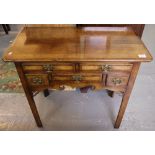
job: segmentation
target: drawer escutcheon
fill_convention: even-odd
[[[78,82],[82,80],[82,76],[80,75],[73,75],[72,78],[73,80]]]
[[[43,70],[48,71],[46,72],[50,72],[54,70],[54,66],[51,64],[46,64],[44,65],[43,66]]]
[[[39,85],[43,83],[42,79],[38,77],[34,77],[32,80],[33,83]]]
[[[112,69],[111,65],[106,65],[108,64],[101,66],[101,70],[106,72],[111,70]]]
[[[114,85],[120,85],[122,83],[122,79],[118,78],[113,78],[112,81]]]

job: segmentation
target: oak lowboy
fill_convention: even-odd
[[[33,97],[36,92],[52,89],[56,89],[63,90],[67,88],[72,89],[79,88],[82,92],[86,92],[87,89],[97,90],[102,89],[108,89],[109,95],[113,96],[113,92],[122,92],[123,94],[122,102],[120,108],[115,124],[115,128],[119,127],[123,117],[138,71],[141,62],[151,61],[152,57],[141,41],[129,27],[86,27],[81,28],[71,27],[70,26],[66,27],[39,26],[28,25],[20,32],[12,45],[7,50],[3,57],[4,61],[13,61],[15,64],[24,89],[27,98],[38,127],[43,127],[35,104]]]

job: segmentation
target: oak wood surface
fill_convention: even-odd
[[[118,61],[116,62],[123,61],[138,62],[151,61],[152,58],[149,52],[146,48],[142,41],[135,34],[130,28],[126,27],[85,27],[81,28],[71,27],[26,27],[21,31],[12,45],[8,49],[5,53],[3,59],[6,61],[22,62],[27,61],[33,62],[40,61],[86,61]]]
[[[135,33],[135,34],[141,38],[142,36],[145,25],[146,24],[77,24],[77,27],[87,27],[85,26],[91,27],[89,26],[95,27],[93,26],[100,27],[98,26],[103,27],[108,27],[106,26],[113,27],[119,27],[117,26],[121,27],[125,27],[123,26],[130,27],[131,27]]]

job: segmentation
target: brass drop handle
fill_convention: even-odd
[[[107,65],[102,65],[101,68],[101,70],[106,72],[111,70],[111,66],[106,64]]]
[[[113,78],[112,81],[114,85],[120,85],[122,83],[122,79],[118,78]]]
[[[72,78],[73,80],[78,82],[82,80],[82,76],[80,75],[73,75]]]
[[[54,67],[52,64],[46,64],[44,65],[43,66],[43,70],[48,71],[46,72],[50,72],[53,71]]]
[[[36,84],[42,84],[43,82],[41,78],[39,77],[34,77],[32,80],[33,83]]]

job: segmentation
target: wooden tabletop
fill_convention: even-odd
[[[151,61],[152,57],[141,40],[140,40],[130,28],[126,27],[85,27],[81,28],[71,27],[33,27],[24,27],[22,31],[18,35],[15,40],[10,46],[4,54],[3,59],[5,61],[23,62],[28,61],[89,61],[123,61],[140,62],[144,62]]]

